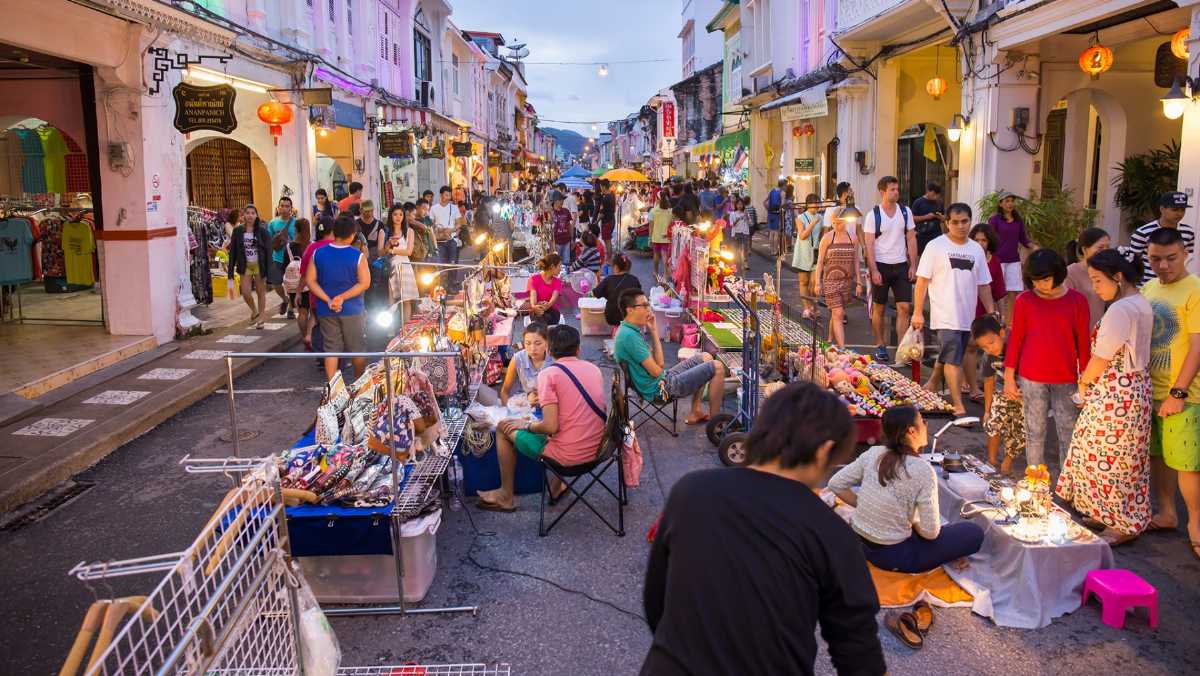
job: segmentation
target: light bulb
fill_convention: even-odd
[[[424,272],[421,277],[421,283],[427,286],[433,283],[435,278],[435,274],[430,272]]]
[[[961,136],[961,129],[955,127],[951,127],[947,129],[947,136],[950,142],[956,143],[960,140]]]
[[[492,246],[491,250],[495,253],[499,253],[503,251],[507,243],[501,242],[497,242]]]
[[[602,78],[607,77],[608,73],[608,68],[606,64],[600,64],[598,71],[598,76]]]
[[[1176,120],[1183,116],[1185,109],[1186,99],[1162,99],[1163,112],[1165,117],[1170,120]]]
[[[720,256],[723,260],[728,261],[733,261],[735,257],[734,253],[730,250],[726,248],[722,248],[720,252]]]
[[[473,241],[475,245],[479,245],[483,243],[487,239],[488,235],[485,233],[480,233],[475,237]]]
[[[383,310],[376,314],[375,319],[376,324],[382,328],[389,328],[392,324],[394,320],[394,317],[392,312],[388,310]]]
[[[427,335],[420,335],[419,341],[420,351],[425,352],[429,352],[431,348],[432,344],[432,339]]]

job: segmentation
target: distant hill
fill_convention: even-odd
[[[540,128],[544,131],[555,137],[557,143],[567,154],[580,155],[586,142],[586,137],[574,131],[543,127]]]

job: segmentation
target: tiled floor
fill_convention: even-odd
[[[117,351],[134,348],[147,339],[147,336],[116,336],[109,334],[103,326],[71,326],[7,322],[0,325],[0,355],[3,355],[4,365],[0,370],[0,392],[9,392],[52,375],[88,364],[101,356]],[[79,375],[86,375],[87,367],[81,367]]]
[[[21,315],[28,319],[43,319],[100,321],[102,316],[100,288],[98,286],[88,290],[58,294],[47,294],[40,283],[22,285],[19,296]],[[16,298],[13,302],[13,317],[17,317]],[[6,309],[5,318],[9,316]]]

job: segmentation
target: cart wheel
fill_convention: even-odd
[[[706,434],[711,443],[715,446],[719,446],[722,439],[728,431],[731,431],[737,428],[731,424],[735,416],[729,413],[721,412],[712,416],[706,425]]]
[[[748,435],[743,432],[732,432],[724,436],[718,448],[718,455],[722,463],[727,466],[743,466],[746,464],[745,441]]]

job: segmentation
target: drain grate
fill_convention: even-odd
[[[15,531],[40,521],[44,519],[58,509],[68,504],[95,486],[96,482],[82,481],[69,481],[60,485],[37,500],[4,517],[0,517],[0,531]]]

